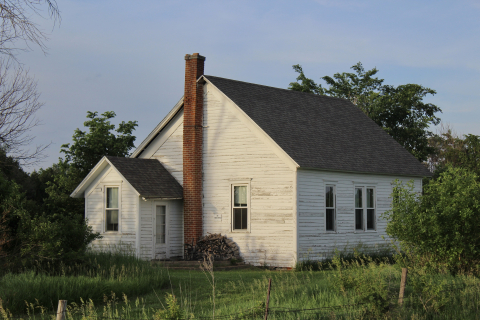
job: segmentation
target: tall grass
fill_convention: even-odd
[[[367,256],[377,263],[386,263],[391,264],[395,263],[394,257],[396,252],[394,246],[390,243],[386,243],[383,245],[367,246],[361,243],[360,243],[352,247],[347,244],[343,249],[339,250],[336,249],[333,251],[325,253],[321,256],[314,256],[308,253],[306,255],[302,260],[296,263],[295,268],[296,271],[310,271],[333,270],[333,259],[338,258],[348,262],[359,262],[361,257]]]
[[[427,304],[426,310],[418,295],[413,294],[411,290],[407,293],[404,306],[400,308],[396,303],[397,296],[392,298],[392,307],[387,313],[377,316],[369,313],[368,306],[355,303],[353,291],[345,295],[338,292],[332,284],[332,278],[337,274],[333,271],[310,272],[228,271],[217,273],[216,308],[215,319],[263,319],[265,307],[264,302],[268,284],[268,278],[272,278],[269,319],[436,319],[477,319],[479,313],[480,283],[478,279],[467,277],[440,276],[435,281],[446,281],[449,285],[443,288],[443,294],[439,296],[445,304],[435,311]],[[69,303],[67,315],[67,319],[97,320],[102,319],[177,319],[164,316],[177,311],[183,315],[178,319],[212,319],[213,302],[211,289],[206,285],[208,281],[204,274],[199,271],[170,271],[172,285],[167,288],[131,301],[125,296],[110,296],[104,301],[83,300],[78,303]],[[400,277],[399,270],[394,266],[374,266],[379,269],[379,276],[393,280],[392,287],[398,286]],[[31,304],[25,319],[40,320],[51,319],[51,313],[38,307],[38,304]],[[175,303],[169,302],[170,293],[175,294]],[[7,314],[6,320],[12,316]]]
[[[66,300],[79,303],[81,299],[99,302],[103,301],[105,295],[115,294],[119,297],[123,294],[134,297],[148,293],[155,289],[163,287],[167,282],[167,276],[162,268],[151,266],[150,262],[140,260],[132,255],[126,255],[119,252],[89,252],[84,263],[71,266],[64,266],[52,273],[46,266],[17,274],[9,273],[0,278],[0,298],[3,302],[3,306],[13,312],[20,313],[25,311],[26,303],[35,303],[44,307],[54,310],[59,300]]]
[[[91,298],[94,294],[87,290],[81,297],[68,298],[67,285],[75,286],[75,280],[66,280],[62,288],[51,285],[50,290],[66,290],[62,297],[52,297],[35,302],[43,294],[38,287],[27,301],[31,302],[25,315],[26,306],[23,301],[19,309],[25,319],[38,320],[50,320],[60,298],[69,300],[67,319],[97,320],[102,318],[142,320],[171,319],[168,315],[181,314],[181,319],[211,319],[215,307],[215,319],[263,319],[268,280],[272,279],[269,319],[467,319],[478,319],[480,304],[480,279],[469,276],[438,274],[417,278],[424,282],[419,288],[409,275],[404,306],[400,307],[397,303],[401,269],[399,265],[375,262],[371,257],[342,262],[342,271],[337,268],[332,270],[291,272],[287,271],[251,270],[215,272],[215,294],[207,277],[200,271],[168,270],[157,269],[148,262],[139,261],[134,258],[102,253],[92,254],[90,267],[84,265],[64,270],[64,274],[52,276],[58,279],[76,277],[86,282],[90,279],[100,279],[91,286],[98,286],[97,298]],[[369,302],[359,300],[364,287],[376,295],[379,285],[387,288],[385,311],[379,315],[371,312]],[[142,273],[159,275],[165,287],[159,288],[134,279],[141,279]],[[25,274],[25,278],[32,277],[38,280],[26,280],[32,283],[47,276],[40,272],[36,274]],[[13,316],[0,308],[0,318],[9,319]],[[126,284],[124,288],[101,287],[102,283],[115,287],[120,283]],[[339,290],[338,277],[343,277],[342,284],[345,290]],[[21,280],[14,284],[9,280],[10,286],[21,285]],[[3,288],[4,283],[0,283],[0,298]],[[36,284],[27,288],[43,286]],[[103,301],[104,293],[109,297]]]

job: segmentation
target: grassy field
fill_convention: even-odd
[[[356,279],[365,280],[364,286],[359,289],[367,291],[382,285],[387,288],[389,305],[380,316],[371,313],[369,303],[359,303],[359,292],[353,287],[345,286],[346,290],[342,293],[338,284],[340,279],[338,271],[272,271],[255,268],[248,270],[205,272],[194,270],[190,271],[168,270],[153,266],[146,262],[127,260],[112,256],[97,257],[97,268],[65,270],[65,275],[50,276],[31,273],[16,275],[8,275],[0,279],[0,294],[5,306],[15,306],[12,313],[0,312],[0,318],[52,319],[59,298],[69,300],[68,318],[85,319],[176,319],[263,319],[268,280],[272,278],[269,319],[370,319],[374,318],[397,319],[480,319],[480,281],[474,277],[440,275],[423,278],[422,292],[413,292],[414,283],[408,283],[404,308],[397,307],[397,301],[401,270],[396,265],[365,265],[343,270],[344,284]],[[381,299],[377,292],[371,292],[372,299]],[[104,261],[98,264],[99,257]],[[27,308],[25,300],[29,303]]]
[[[15,313],[25,312],[26,302],[31,303],[53,310],[61,299],[79,303],[81,298],[85,300],[91,300],[96,303],[103,303],[104,294],[121,296],[123,294],[130,296],[138,296],[146,294],[167,285],[167,274],[163,268],[153,268],[149,262],[139,260],[132,256],[115,253],[100,253],[89,253],[86,263],[79,265],[65,266],[53,272],[47,266],[15,274],[9,273],[0,277],[0,298],[4,307]]]

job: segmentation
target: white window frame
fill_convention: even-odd
[[[334,184],[328,183],[324,185],[324,228],[325,232],[330,233],[336,233],[337,231],[337,221],[336,217],[337,213],[336,200],[336,185]],[[326,190],[327,187],[333,187],[333,194],[334,198],[333,201],[333,207],[327,207]],[[333,230],[327,230],[327,209],[332,209],[334,210],[333,215]]]
[[[115,185],[104,185],[102,186],[103,190],[103,233],[108,233],[117,234],[121,233],[121,214],[122,210],[121,206],[122,202],[121,200],[122,190],[121,185]],[[117,231],[109,230],[107,232],[107,224],[106,226],[107,218],[107,210],[110,209],[114,209],[112,208],[107,208],[107,189],[110,188],[118,188],[118,229]]]
[[[353,220],[354,222],[353,227],[355,232],[377,232],[377,196],[376,187],[371,185],[354,185],[354,199],[353,197],[354,211],[353,209],[354,216]],[[363,209],[363,214],[362,229],[356,229],[356,209]],[[368,209],[374,209],[374,219],[373,217],[374,229],[368,229],[367,226]],[[374,199],[373,204],[373,208],[367,208],[367,189],[373,189]],[[356,189],[362,189],[362,208],[357,208],[355,203]]]
[[[250,230],[251,220],[251,203],[250,199],[251,195],[250,190],[250,182],[232,182],[230,185],[230,195],[231,193],[230,208],[231,230],[231,232],[245,233],[249,233],[251,229]],[[236,186],[246,186],[247,188],[247,227],[246,229],[234,229],[234,208],[235,210],[234,203],[234,187]],[[246,207],[241,207],[244,208]]]

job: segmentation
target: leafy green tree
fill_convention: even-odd
[[[4,175],[0,174],[0,265],[1,269],[6,270],[8,266],[7,259],[16,246],[15,231],[18,225],[18,220],[15,216],[17,215],[17,211],[23,209],[23,205],[25,202],[19,189],[19,186],[13,181],[6,179]]]
[[[470,271],[476,267],[480,262],[480,181],[475,173],[464,168],[448,166],[437,180],[432,180],[424,189],[423,195],[417,194],[413,191],[413,181],[403,187],[398,181],[394,188],[392,208],[383,215],[389,222],[386,230],[388,235],[400,241],[403,249],[427,260],[434,266],[444,266],[452,272]]]
[[[61,146],[61,152],[65,154],[65,159],[60,159],[58,163],[52,166],[53,181],[48,183],[46,190],[48,197],[45,202],[46,207],[50,210],[66,212],[73,212],[84,215],[84,199],[72,199],[70,195],[78,185],[103,156],[114,156],[123,157],[128,156],[130,151],[134,146],[135,136],[131,135],[137,125],[136,121],[121,122],[117,128],[109,121],[117,115],[112,111],[105,112],[99,117],[97,112],[88,112],[87,115],[88,120],[83,124],[89,131],[83,131],[77,128],[73,134],[73,144],[65,144]]]
[[[436,134],[429,138],[429,143],[435,151],[429,156],[427,163],[430,167],[430,170],[434,172],[434,178],[437,178],[446,168],[449,165],[456,167],[461,167],[474,172],[480,177],[480,136],[469,134],[463,136],[463,138],[454,133],[451,128],[442,126],[440,133]]]
[[[5,166],[0,166],[0,257],[10,271],[19,265],[26,267],[41,263],[48,262],[52,268],[62,262],[67,263],[80,261],[89,243],[101,235],[92,231],[83,218],[84,210],[84,199],[72,199],[70,194],[100,159],[105,155],[118,156],[127,156],[133,147],[135,138],[132,133],[137,125],[136,121],[122,122],[116,127],[109,120],[115,117],[115,112],[105,112],[99,117],[96,112],[89,112],[87,116],[88,120],[83,124],[88,128],[88,132],[76,129],[73,138],[73,143],[62,145],[62,151],[66,157],[49,168],[34,172],[29,176],[23,170],[17,160],[0,152],[0,160],[4,159]],[[26,198],[23,185],[31,186],[34,191],[32,197]],[[16,181],[21,182],[21,186]]]
[[[88,111],[87,116],[88,120],[83,124],[88,129],[88,133],[77,128],[73,136],[73,144],[65,144],[61,146],[61,152],[65,154],[65,163],[70,164],[79,174],[83,179],[102,157],[107,155],[111,156],[124,157],[128,156],[131,149],[134,148],[134,142],[136,137],[131,134],[137,125],[137,121],[122,121],[115,130],[115,124],[111,124],[110,120],[117,115],[112,111],[105,112],[98,118],[98,113]]]
[[[428,129],[431,124],[436,125],[441,121],[435,114],[442,110],[434,104],[424,102],[423,99],[429,94],[434,95],[436,91],[416,84],[409,84],[397,86],[383,85],[384,80],[374,76],[379,72],[376,68],[366,71],[360,62],[350,68],[354,69],[354,73],[336,73],[333,77],[327,76],[321,77],[328,84],[328,89],[306,77],[300,65],[294,65],[293,69],[299,74],[295,82],[290,83],[289,89],[298,91],[347,99],[359,108],[397,141],[421,161],[427,160],[428,155],[433,152],[433,148],[427,143],[432,134]]]
[[[57,212],[42,212],[34,207],[35,203],[26,199],[21,187],[13,181],[7,180],[0,175],[0,263],[3,271],[18,271],[19,267],[25,268],[36,267],[48,263],[50,268],[58,267],[60,263],[69,263],[81,261],[89,243],[98,238],[99,234],[93,232],[91,227],[86,225],[81,216],[67,215]]]
[[[55,165],[52,166],[45,169],[41,168],[30,173],[29,177],[30,179],[30,183],[33,185],[34,191],[32,198],[32,200],[41,205],[48,196],[46,189],[48,187],[49,183],[54,181]]]
[[[29,174],[24,171],[19,161],[10,155],[7,155],[7,153],[4,149],[0,148],[0,175],[3,175],[4,178],[10,181],[14,181],[21,186],[26,193],[26,195],[29,199],[34,197],[35,192],[34,187],[30,179]]]

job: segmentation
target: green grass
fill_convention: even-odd
[[[133,256],[104,252],[89,252],[86,263],[72,266],[63,266],[60,271],[50,272],[48,268],[39,269],[18,274],[9,273],[0,278],[0,298],[3,302],[3,306],[13,312],[18,313],[25,310],[25,302],[35,303],[51,310],[55,309],[59,299],[66,300],[70,302],[80,302],[80,298],[86,300],[91,299],[95,302],[102,302],[105,296],[114,293],[119,296],[123,294],[133,297],[146,294],[167,284],[167,274],[162,268],[152,267],[149,262],[140,260]]]
[[[38,319],[51,319],[49,312],[55,311],[59,299],[69,300],[69,318],[98,319],[102,317],[129,319],[164,319],[158,312],[168,307],[166,299],[169,293],[175,295],[178,306],[183,313],[182,318],[212,319],[213,297],[211,274],[200,271],[166,270],[151,266],[149,262],[139,261],[131,257],[99,254],[90,266],[66,269],[64,275],[50,276],[30,273],[6,276],[0,280],[0,297],[5,301],[5,292],[9,294],[11,304],[15,300],[13,314],[24,314],[23,318]],[[355,291],[349,290],[344,296],[334,284],[339,272],[330,270],[316,271],[274,271],[259,269],[214,272],[215,282],[215,319],[262,319],[269,278],[272,279],[269,319],[370,319],[366,305],[356,305]],[[392,309],[382,316],[387,319],[480,319],[480,282],[477,278],[465,276],[434,275],[427,279],[433,284],[443,284],[438,287],[429,288],[423,296],[413,292],[413,285],[408,283],[404,308],[396,306],[401,270],[397,265],[376,264],[373,275],[379,279],[387,279],[392,292]],[[368,266],[362,266],[352,270],[360,274],[367,271]],[[24,299],[30,302],[27,315]],[[9,314],[4,312],[2,318],[11,318]],[[431,306],[434,301],[438,302],[437,309]],[[429,294],[437,294],[432,301]],[[101,300],[106,293],[108,300]]]
[[[356,303],[351,292],[344,297],[333,285],[334,271],[311,271],[295,272],[289,271],[245,270],[243,271],[232,271],[216,272],[216,303],[215,316],[219,318],[235,318],[235,315],[243,315],[249,319],[262,319],[268,283],[268,278],[272,279],[270,304],[271,312],[269,319],[330,319],[334,316],[338,319],[359,319],[363,316],[368,319],[368,311],[361,305],[337,308],[330,307],[349,305]],[[446,282],[437,300],[445,299],[445,305],[436,311],[429,307],[429,296],[423,297],[427,310],[423,306],[418,295],[413,294],[411,286],[407,286],[406,298],[403,308],[396,308],[401,271],[397,266],[383,266],[377,275],[391,279],[394,290],[391,304],[396,306],[385,317],[391,319],[480,319],[480,281],[474,277],[438,275],[434,277],[433,282]],[[163,309],[165,305],[165,293],[174,293],[182,309],[188,314],[192,314],[197,318],[212,318],[212,288],[206,276],[200,271],[169,271],[170,288],[143,296],[143,308]],[[295,312],[291,310],[325,308],[326,309]],[[251,311],[245,312],[257,307],[257,317],[252,317]]]

